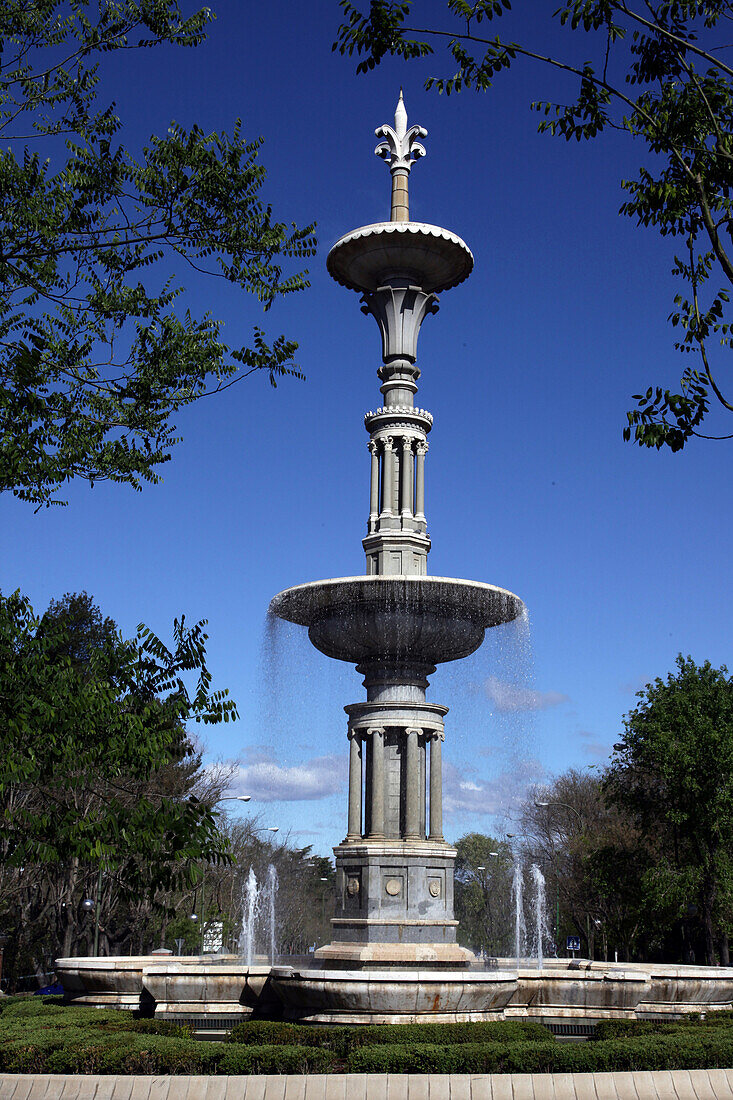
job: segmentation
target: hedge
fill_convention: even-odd
[[[257,1044],[279,1044],[313,1046],[335,1051],[345,1056],[351,1051],[365,1045],[417,1043],[458,1044],[494,1041],[504,1043],[553,1041],[552,1033],[538,1021],[516,1021],[439,1024],[433,1023],[389,1025],[341,1026],[328,1027],[271,1021],[246,1021],[235,1025],[228,1037],[228,1042],[242,1045]]]
[[[604,1020],[598,1022],[591,1038],[597,1040],[667,1034],[679,1034],[692,1030],[713,1028],[733,1030],[733,1013],[723,1011],[711,1013],[704,1017],[697,1015],[691,1015],[680,1020],[659,1019],[639,1020],[634,1019]]]
[[[491,1043],[444,1046],[433,1044],[417,1044],[366,1046],[352,1052],[347,1059],[347,1072],[409,1073],[413,1072],[462,1073],[496,1073],[591,1072],[607,1071],[706,1068],[733,1066],[733,1035],[714,1029],[707,1034],[650,1037],[577,1044],[566,1044],[533,1042],[508,1044]]]

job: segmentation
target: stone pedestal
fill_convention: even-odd
[[[325,965],[350,969],[410,966],[455,969],[471,965],[474,955],[457,945],[454,912],[454,867],[456,852],[442,837],[442,744],[446,707],[426,702],[427,674],[432,668],[371,662],[362,666],[368,700],[346,706],[350,747],[348,830],[345,840],[334,850],[337,874],[335,915],[332,921],[332,942],[316,953]]]

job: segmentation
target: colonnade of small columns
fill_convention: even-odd
[[[389,435],[369,440],[371,457],[369,533],[375,532],[381,528],[394,529],[409,527],[424,530],[426,524],[425,513],[425,458],[428,448],[426,440],[407,435],[400,437]]]
[[[348,819],[347,840],[380,840],[385,838],[385,727],[376,726],[363,729],[349,729],[350,744]],[[405,741],[403,783],[405,801],[404,830],[400,838],[406,841],[425,839],[420,827],[425,796],[424,784],[420,782],[421,776],[419,738],[423,736],[430,745],[429,790],[429,833],[427,839],[433,841],[443,841],[442,810],[442,749],[443,733],[415,727],[405,727],[404,732]],[[368,785],[370,801],[368,817],[369,830],[362,834],[363,785],[362,780],[362,746],[366,741],[369,749],[368,769],[370,781]]]

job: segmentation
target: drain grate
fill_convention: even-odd
[[[159,1017],[184,1026],[190,1027],[195,1031],[205,1031],[209,1030],[224,1031],[229,1031],[238,1023],[247,1017],[235,1015],[214,1015],[186,1016],[175,1014]]]
[[[595,1028],[595,1022],[577,1021],[554,1021],[542,1020],[541,1022],[555,1035],[559,1037],[581,1037],[586,1038],[593,1035]]]

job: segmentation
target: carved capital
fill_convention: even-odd
[[[406,735],[415,734],[419,736],[423,734],[423,729],[416,727],[409,727],[405,729]]]
[[[402,451],[408,453],[412,453],[412,447],[413,441],[411,437],[405,436],[402,439]]]
[[[425,456],[429,448],[429,444],[423,440],[419,440],[416,445],[416,453],[419,455]]]
[[[378,445],[376,441],[371,438],[368,443],[368,448],[372,456],[376,456],[378,453]]]
[[[394,440],[392,436],[387,436],[382,440],[384,451],[394,451]]]
[[[444,732],[438,731],[431,731],[429,735],[430,740],[434,740],[444,742],[445,740],[445,736]]]
[[[366,731],[366,736],[378,736],[383,737],[385,733],[385,727],[369,727]]]

